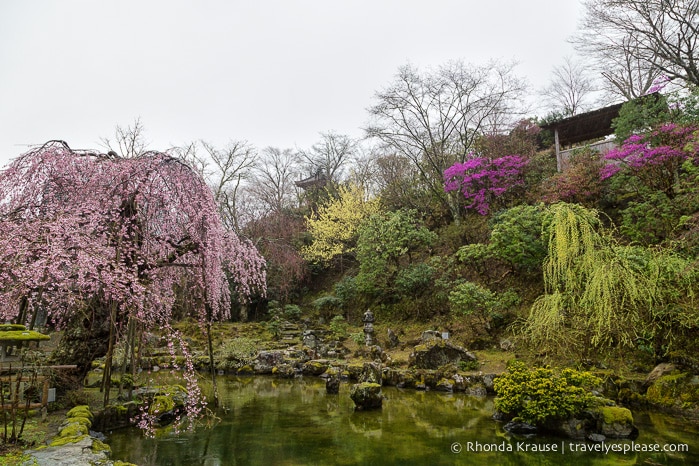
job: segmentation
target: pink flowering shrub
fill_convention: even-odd
[[[606,154],[605,158],[608,162],[600,171],[601,180],[609,179],[619,173],[625,173],[635,176],[645,185],[653,189],[662,191],[670,198],[674,197],[674,189],[678,173],[681,166],[688,158],[696,159],[697,151],[695,144],[699,129],[695,126],[682,126],[672,123],[667,123],[654,130],[642,135],[636,134],[631,136],[619,147],[612,150]]]
[[[445,188],[446,192],[459,190],[470,203],[466,208],[475,209],[480,215],[487,215],[494,198],[501,196],[515,186],[523,184],[522,171],[528,161],[523,157],[516,154],[492,159],[481,157],[473,157],[463,163],[456,163],[444,171]]]

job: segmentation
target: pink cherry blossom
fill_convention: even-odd
[[[185,298],[201,323],[229,317],[232,290],[236,299],[243,301],[255,293],[263,294],[265,289],[265,261],[250,242],[224,229],[212,193],[203,180],[184,162],[163,153],[153,152],[134,158],[124,158],[71,149],[63,141],[52,141],[15,159],[0,175],[0,317],[7,321],[19,319],[21,305],[28,309],[27,320],[41,308],[55,327],[64,324],[72,314],[86,308],[86,303],[97,302],[117,306],[117,326],[135,318],[147,328],[170,329],[176,289],[186,288]],[[190,387],[193,375],[186,375],[192,400],[188,405],[193,416],[200,412],[199,391]],[[184,373],[194,371],[189,364]]]

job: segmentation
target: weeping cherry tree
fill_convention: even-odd
[[[114,346],[133,325],[145,329],[165,329],[169,334],[173,356],[178,347],[186,356],[185,372],[189,397],[186,407],[190,421],[202,413],[204,405],[185,343],[171,325],[176,300],[184,300],[210,338],[211,321],[229,317],[231,298],[244,300],[256,293],[265,293],[264,261],[251,243],[224,229],[211,192],[201,177],[180,160],[159,152],[149,152],[130,158],[73,150],[63,141],[52,141],[15,159],[0,175],[0,314],[4,320],[33,325],[40,312],[52,326],[61,327],[73,322],[105,321],[108,329],[104,383],[106,404],[109,400],[109,380]]]

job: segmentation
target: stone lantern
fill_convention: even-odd
[[[363,318],[364,326],[365,342],[366,346],[372,346],[374,343],[374,338],[373,336],[374,332],[373,323],[375,319],[373,314],[371,310],[367,310],[364,314]]]

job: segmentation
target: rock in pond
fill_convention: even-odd
[[[338,394],[339,392],[340,384],[341,380],[339,374],[331,376],[326,379],[326,394]]]
[[[350,389],[350,397],[353,401],[357,410],[365,410],[378,409],[382,407],[383,396],[381,390],[381,385],[374,383],[364,382],[362,383],[352,385]]]
[[[539,432],[536,426],[523,422],[518,422],[510,421],[502,428],[511,434],[518,435],[522,435],[526,436],[531,435],[535,435]]]
[[[598,422],[596,432],[603,435],[608,438],[623,439],[635,439],[638,435],[638,430],[633,423],[633,417],[631,411],[626,408],[615,406],[602,406],[595,411],[595,416]]]

